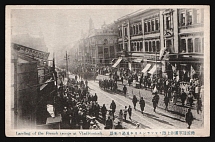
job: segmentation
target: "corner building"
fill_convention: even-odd
[[[169,78],[173,78],[173,74],[177,74],[180,80],[187,81],[191,78],[196,78],[194,77],[202,78],[203,65],[204,33],[203,28],[204,24],[204,9],[148,9],[142,10],[124,16],[118,19],[115,23],[118,27],[118,36],[117,40],[118,42],[117,48],[118,64],[113,67],[122,67],[127,68],[132,71],[141,72],[145,74],[152,75],[156,74],[165,77]],[[165,56],[160,60],[160,53],[162,49],[165,49]],[[124,60],[122,64],[120,63]]]

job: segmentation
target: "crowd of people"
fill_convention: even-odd
[[[186,107],[185,106],[189,108],[187,113],[185,116],[186,121],[189,125],[188,128],[190,128],[191,123],[193,119],[193,114],[192,116],[191,108],[196,108],[197,112],[198,115],[202,110],[202,99],[203,97],[201,92],[201,88],[203,85],[201,81],[197,78],[192,79],[191,78],[189,82],[183,80],[177,79],[176,75],[173,79],[163,78],[160,76],[147,74],[146,76],[142,73],[138,75],[137,73],[132,73],[128,70],[121,69],[117,71],[108,70],[109,72],[109,81],[108,79],[104,79],[99,81],[99,85],[104,88],[104,90],[108,89],[112,90],[112,83],[115,83],[115,89],[117,89],[117,81],[121,81],[122,85],[124,85],[123,89],[122,90],[125,96],[126,96],[127,90],[126,84],[130,85],[134,82],[136,82],[136,88],[138,85],[138,88],[143,89],[149,90],[153,92],[154,96],[152,99],[153,109],[154,107],[154,112],[156,112],[156,108],[158,105],[159,99],[159,95],[157,94],[163,94],[164,98],[165,110],[168,110],[168,106],[172,101],[173,105],[178,105],[184,107]],[[140,103],[141,112],[143,113],[145,105],[145,102],[141,96],[139,103]],[[135,110],[136,108],[137,99],[135,95],[134,96],[132,100],[134,107]],[[195,104],[196,106],[193,105]]]
[[[66,85],[62,83],[59,85],[57,97],[56,95],[54,99],[54,103],[55,111],[56,115],[61,115],[62,119],[61,125],[60,128],[63,129],[101,129],[99,125],[99,123],[104,124],[104,129],[121,129],[125,128],[122,125],[121,121],[115,125],[114,124],[115,116],[116,104],[113,99],[109,107],[106,107],[104,103],[101,107],[98,103],[98,97],[96,93],[94,95],[90,93],[90,89],[88,85],[88,80],[83,81],[85,80],[78,81],[78,77],[76,74],[74,79],[68,78],[67,84]],[[131,107],[129,106],[128,110],[129,118],[131,118]],[[126,121],[126,113],[124,113],[124,118]],[[100,122],[97,120],[101,120]],[[124,109],[127,110],[127,108]]]
[[[58,94],[55,98],[55,106],[56,114],[60,114],[62,117],[61,129],[98,129],[97,123],[95,119],[99,117],[100,106],[97,101],[98,99],[97,93],[93,95],[89,93],[88,81],[77,81],[77,77],[76,79],[68,79],[67,85],[63,85],[62,83],[58,90]]]

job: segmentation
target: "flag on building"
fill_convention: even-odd
[[[156,87],[156,85],[154,89],[153,88],[153,93],[154,93],[158,91]]]
[[[164,56],[166,51],[166,47],[162,47],[160,51],[160,54],[159,59],[162,60]]]
[[[192,66],[191,64],[191,78],[196,72]]]
[[[176,70],[176,67],[172,65],[171,64],[173,72],[177,71]]]

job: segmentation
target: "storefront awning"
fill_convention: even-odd
[[[152,69],[148,72],[150,74],[154,74],[155,73],[157,69],[156,65],[154,65]]]
[[[141,71],[144,73],[148,72],[147,71],[151,66],[151,64],[147,64],[143,70]]]
[[[114,68],[120,63],[122,59],[119,58],[112,67]]]
[[[48,82],[49,82],[53,79],[52,78],[48,79],[40,88],[40,91],[44,89],[48,84]]]
[[[137,58],[138,59],[134,59],[133,62],[140,63],[144,60],[143,59]]]

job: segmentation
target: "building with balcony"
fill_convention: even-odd
[[[203,26],[204,18],[204,9],[152,9],[140,10],[136,12],[126,15],[118,19],[115,23],[118,27],[117,50],[117,55],[120,61],[124,60],[127,62],[122,66],[127,68],[132,71],[152,74],[159,74],[165,76],[169,78],[173,78],[173,74],[177,74],[181,80],[188,80],[193,77],[200,77],[202,73],[203,62],[204,36]],[[124,56],[126,52],[128,56]],[[120,67],[120,62],[118,62],[118,63]],[[195,71],[195,74],[191,73]]]

